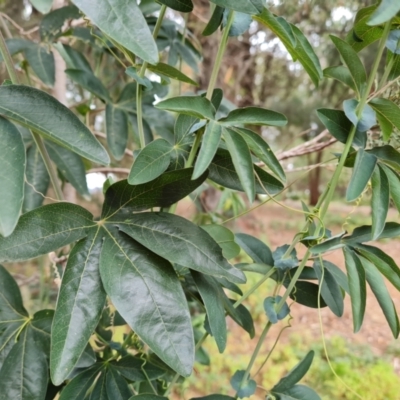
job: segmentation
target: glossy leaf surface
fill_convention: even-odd
[[[220,119],[219,123],[224,126],[233,126],[243,124],[259,125],[278,126],[284,126],[288,123],[286,117],[282,114],[274,111],[261,108],[257,107],[248,107],[236,109],[230,112],[227,117]]]
[[[188,115],[198,118],[203,119],[214,119],[215,115],[215,109],[211,102],[204,97],[200,96],[180,96],[161,101],[155,105],[155,107],[162,110],[166,110]]]

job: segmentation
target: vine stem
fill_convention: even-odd
[[[143,114],[142,99],[143,95],[142,90],[142,86],[137,81],[136,94],[137,114],[138,132],[140,144],[140,149],[146,146],[145,142],[143,122]],[[156,39],[160,30],[167,8],[168,6],[162,5],[153,33],[153,38]],[[138,74],[140,78],[144,78],[146,70],[148,66],[147,62],[144,61]]]
[[[45,165],[50,177],[51,182],[56,196],[59,201],[63,200],[63,195],[56,171],[53,166],[43,141],[40,135],[33,131],[31,131],[34,140],[37,146]],[[19,79],[15,69],[13,61],[7,47],[3,34],[0,29],[0,52],[5,62],[8,73],[13,84],[19,84]],[[0,15],[1,20],[4,22],[2,16]]]
[[[229,32],[234,20],[235,11],[231,9],[228,15],[226,26],[224,28],[223,33],[216,57],[212,72],[208,86],[206,94],[206,98],[211,101],[212,95],[215,88],[216,83],[222,62],[223,58],[227,45],[229,36]],[[186,169],[192,166],[196,155],[200,145],[204,130],[199,130],[196,135],[195,141],[191,150],[188,160],[186,164]]]

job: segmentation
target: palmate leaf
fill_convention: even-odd
[[[128,385],[128,383],[117,371],[117,370],[111,367],[108,370],[106,377],[106,387],[108,398],[114,400],[128,400],[132,396],[132,392]]]
[[[31,87],[20,85],[0,86],[0,114],[5,116],[57,143],[92,161],[102,164],[109,164],[109,157],[102,145],[97,140],[90,131],[78,118],[75,114],[47,93]],[[48,115],[52,115],[52,118],[47,118]],[[36,111],[40,109],[40,114]]]
[[[245,282],[245,277],[243,273],[228,263],[222,255],[222,250],[214,240],[203,230],[189,221],[181,217],[167,213],[140,213],[132,216],[128,219],[119,224],[119,228],[147,248],[171,262],[193,269],[202,273],[217,277],[223,277],[234,283],[241,283]]]
[[[90,337],[96,328],[105,304],[106,296],[100,279],[99,262],[103,236],[99,229],[93,229],[89,236],[79,241],[74,247],[69,257],[66,269],[64,273],[57,303],[52,332],[52,346],[50,363],[51,377],[54,384],[59,385],[67,378],[84,351]]]
[[[126,180],[118,182],[108,188],[105,197],[102,213],[102,219],[108,219],[113,218],[118,220],[122,220],[124,216],[130,216],[132,212],[145,210],[154,207],[168,207],[180,200],[188,195],[203,183],[207,177],[207,172],[195,180],[191,180],[193,168],[186,169],[167,172],[151,182],[140,185],[129,185]]]
[[[165,362],[183,376],[188,376],[191,372],[194,359],[194,340],[192,334],[190,315],[183,291],[178,278],[170,264],[165,260],[151,253],[144,247],[118,231],[110,231],[105,239],[101,253],[100,268],[101,277],[106,291],[116,308],[131,327],[150,347]],[[118,275],[114,271],[118,269]]]
[[[25,165],[26,161],[24,144],[19,130],[11,123],[5,119],[0,117],[0,185],[2,193],[0,197],[0,236],[7,236],[12,233],[18,221],[23,203],[24,193],[24,183]]]
[[[12,234],[6,238],[0,238],[0,262],[5,261],[16,261],[30,259],[48,253],[82,238],[86,236],[88,228],[94,226],[93,217],[88,211],[81,207],[70,203],[58,203],[40,207],[23,215],[20,219],[16,228]]]
[[[136,2],[127,2],[123,0],[73,0],[73,3],[87,15],[104,33],[148,63],[155,64],[158,62],[158,52],[157,47],[147,23]]]

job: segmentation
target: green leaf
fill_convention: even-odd
[[[107,393],[106,382],[106,375],[107,375],[106,371],[103,371],[99,377],[98,377],[90,396],[89,400],[109,400]]]
[[[376,166],[378,160],[376,156],[367,152],[360,148],[357,153],[354,167],[352,175],[346,194],[346,201],[354,201],[362,194],[370,179]]]
[[[372,148],[369,152],[370,153],[374,155],[380,160],[397,170],[400,170],[400,153],[390,145],[384,145],[384,146]]]
[[[120,230],[126,233],[147,248],[157,254],[171,262],[190,268],[202,273],[217,277],[223,277],[234,283],[241,283],[245,282],[245,277],[243,273],[228,263],[222,254],[222,250],[216,242],[202,229],[184,218],[168,213],[151,213],[147,212],[134,215],[119,225]]]
[[[180,142],[190,133],[193,126],[198,122],[199,122],[198,118],[191,116],[183,114],[180,114],[176,120],[174,129],[175,143],[179,143]]]
[[[245,377],[246,372],[243,370],[239,370],[235,372],[235,373],[232,377],[230,382],[232,386],[237,392],[237,397],[241,398],[248,397],[249,397],[255,393],[257,386],[255,381],[249,377],[243,382],[243,378]]]
[[[349,294],[349,289],[347,275],[338,267],[334,264],[326,260],[323,260],[323,264],[325,269],[325,271],[329,271],[329,272],[344,291]]]
[[[31,4],[41,13],[44,14],[48,13],[51,9],[53,4],[53,0],[31,0]]]
[[[347,43],[341,39],[332,35],[329,35],[332,41],[339,52],[343,60],[350,72],[353,81],[356,87],[359,97],[363,93],[367,79],[365,69],[355,50]]]
[[[191,400],[234,400],[234,398],[226,395],[216,394],[212,394],[207,396],[201,397],[197,397],[189,399]]]
[[[321,296],[318,298],[319,290],[319,286],[313,283],[305,281],[298,281],[289,297],[298,303],[311,308],[323,308],[327,306],[327,305]],[[289,282],[287,279],[284,282],[284,286],[287,287]]]
[[[396,104],[389,100],[380,98],[375,98],[368,103],[376,112],[378,116],[384,121],[394,126],[398,129],[400,129],[400,108]],[[384,135],[384,140],[389,140],[390,135]]]
[[[86,369],[78,375],[72,379],[62,391],[59,400],[85,399],[85,396],[88,390],[92,385],[96,377],[99,373],[103,366],[101,363],[97,363],[88,369]]]
[[[292,369],[282,378],[280,380],[271,390],[271,392],[284,392],[290,389],[298,382],[303,378],[311,366],[314,356],[314,351],[309,351],[305,357]]]
[[[227,117],[223,118],[218,121],[221,125],[226,126],[234,126],[238,124],[264,125],[273,126],[285,126],[287,123],[287,119],[283,114],[270,110],[265,109],[258,107],[247,107],[236,109],[230,112]]]
[[[72,69],[68,69],[64,71],[68,76],[70,78],[79,85],[93,94],[103,101],[105,102],[110,101],[110,98],[107,90],[99,79],[92,73],[86,70]]]
[[[89,63],[83,54],[75,49],[68,45],[58,42],[53,44],[53,45],[57,50],[66,63],[67,68],[70,69],[81,70],[86,71],[90,73],[93,73],[92,69]],[[77,8],[73,6],[75,9]]]
[[[145,87],[150,90],[153,88],[152,82],[147,78],[145,77],[141,77],[139,74],[139,73],[135,67],[128,67],[125,71],[126,74],[131,77],[139,84]]]
[[[379,270],[381,274],[385,276],[392,285],[398,290],[400,290],[400,270],[393,259],[389,255],[378,248],[372,246],[366,245],[357,245],[356,248],[357,252],[370,261]]]
[[[366,279],[378,302],[389,325],[393,335],[395,339],[399,336],[400,328],[398,316],[393,302],[390,294],[387,289],[384,281],[381,275],[374,265],[368,260],[362,257],[361,256],[361,261],[363,265],[366,275]]]
[[[45,165],[36,144],[32,144],[27,150],[26,155],[26,160],[25,183],[24,191],[23,212],[30,211],[42,205],[45,196],[49,186],[50,178]]]
[[[321,400],[321,397],[312,389],[304,385],[296,385],[283,392],[275,391],[270,393],[279,396],[279,400]]]
[[[141,395],[136,395],[131,397],[129,400],[169,400],[165,397],[164,397],[152,394],[139,394]]]
[[[209,36],[213,34],[219,27],[221,25],[224,12],[224,8],[222,7],[216,6],[214,9],[213,13],[207,25],[204,29],[202,33],[203,36]]]
[[[85,166],[81,157],[67,149],[51,142],[46,142],[46,148],[50,157],[54,162],[61,173],[82,196],[90,196],[89,191],[87,186]]]
[[[174,79],[183,82],[196,86],[198,86],[198,83],[193,80],[179,70],[168,64],[162,63],[161,62],[156,65],[148,65],[148,69],[156,74]]]
[[[348,277],[351,300],[354,332],[358,332],[361,328],[365,312],[366,304],[366,280],[365,271],[357,254],[352,250],[344,246],[343,251],[345,259],[345,263]]]
[[[386,48],[390,51],[395,54],[400,54],[399,42],[400,38],[400,30],[396,29],[391,31],[390,32],[386,42]]]
[[[239,12],[235,12],[232,24],[229,31],[228,36],[233,37],[237,37],[245,33],[249,28],[252,21],[252,17],[248,14]],[[222,25],[224,29],[225,28],[228,18],[229,13],[229,9],[225,9],[223,15]]]
[[[132,185],[140,185],[152,181],[160,176],[168,167],[170,163],[173,147],[169,142],[160,138],[153,141],[142,149],[136,158],[132,166],[128,179],[128,183]]]
[[[35,44],[26,48],[24,51],[25,56],[29,64],[34,72],[43,83],[48,86],[53,86],[55,82],[55,64],[54,57],[53,53],[49,51],[44,47],[40,45]]]
[[[227,259],[235,258],[239,255],[240,251],[240,247],[235,241],[235,235],[228,229],[223,226],[215,224],[211,224],[209,225],[202,225],[201,228],[207,232],[218,244],[222,248],[223,256]]]
[[[289,249],[289,245],[284,245],[277,247],[273,254],[274,264],[273,264],[276,268],[285,272],[290,269],[294,268],[299,265],[299,261],[297,257],[297,253],[295,247],[290,254],[286,255],[287,250]]]
[[[343,296],[340,288],[335,278],[325,266],[325,262],[321,265],[320,261],[316,260],[313,265],[314,270],[318,278],[319,283],[321,287],[321,295],[327,305],[336,316],[341,317],[344,311],[344,307]]]
[[[372,240],[371,226],[362,226],[354,229],[353,233],[349,236],[343,237],[343,243],[347,245],[354,246],[352,245],[370,241]],[[393,222],[386,222],[384,229],[378,239],[391,238],[396,237],[400,235],[400,224]]]
[[[103,164],[109,164],[109,157],[102,145],[97,140],[86,126],[67,108],[47,93],[31,87],[20,85],[12,85],[10,86],[0,86],[0,113],[26,127],[34,130],[51,140],[90,160]],[[47,116],[51,114],[52,118],[43,118]],[[36,112],[38,108],[42,111],[40,113]]]
[[[211,102],[204,97],[200,96],[180,96],[178,97],[170,98],[162,101],[156,104],[155,107],[162,110],[166,110],[183,114],[189,115],[197,118],[204,119],[208,119],[213,120],[215,117],[215,109]]]
[[[192,276],[198,291],[204,303],[212,335],[214,338],[218,347],[219,352],[223,353],[226,347],[227,337],[227,331],[225,315],[224,300],[224,294],[222,289],[213,278],[195,271],[191,271]]]
[[[77,7],[72,5],[55,9],[47,15],[43,17],[42,21],[40,23],[39,30],[40,36],[42,41],[47,41],[51,42],[63,34],[62,29],[66,21],[70,19],[79,19],[81,15]]]
[[[39,342],[39,338],[34,329],[30,325],[21,332],[18,342],[13,347],[5,360],[0,372],[0,385],[1,389],[0,400],[17,399],[30,399],[45,400],[48,383],[48,369],[46,357]]]
[[[264,3],[263,0],[209,0],[218,6],[234,10],[236,11],[253,15],[261,13],[264,7]]]
[[[168,207],[190,194],[204,182],[207,176],[207,172],[195,180],[190,180],[194,169],[188,168],[186,169],[167,172],[151,182],[145,184],[132,186],[126,180],[120,181],[110,186],[106,192],[104,206],[103,204],[102,218],[107,219],[118,213],[114,218],[119,218],[123,215],[129,216],[132,212],[145,210],[154,207]]]
[[[388,180],[389,184],[390,195],[396,208],[400,213],[400,178],[397,173],[396,173],[390,168],[384,165],[380,164],[380,167],[384,172]]]
[[[15,126],[7,120],[0,117],[0,185],[1,189],[0,204],[0,235],[5,236],[9,236],[13,231],[18,221],[23,203],[24,193],[24,179],[26,159],[25,154],[25,149],[21,134]]]
[[[400,10],[400,4],[391,0],[381,0],[380,4],[376,10],[371,16],[367,23],[370,25],[379,25],[387,21],[396,16],[396,15]]]
[[[9,52],[11,56],[17,54],[34,45],[34,42],[33,42],[29,40],[16,38],[12,38],[10,39],[6,39],[6,44]],[[0,57],[0,62],[4,61],[4,60],[1,54]]]
[[[278,176],[281,181],[286,182],[286,177],[283,169],[281,165],[269,146],[261,136],[254,132],[250,130],[243,128],[234,128],[245,140],[247,144],[250,149],[261,161],[265,163],[272,172]]]
[[[351,75],[349,69],[343,66],[336,66],[332,67],[329,67],[323,70],[324,77],[332,78],[337,80],[341,82],[350,88],[355,91],[357,91],[354,80],[353,80]]]
[[[342,239],[346,232],[344,232],[327,239],[323,242],[316,245],[310,248],[310,252],[313,254],[319,254],[336,249],[343,247]]]
[[[235,308],[234,305],[235,301],[226,297],[225,298],[225,307],[228,315],[240,326],[247,332],[249,333],[250,338],[254,338],[255,334],[254,322],[251,314],[247,308],[241,304]]]
[[[381,114],[377,114],[377,120],[382,132],[382,137],[384,141],[388,142],[393,132],[393,126],[391,122],[382,115]]]
[[[128,3],[123,0],[73,0],[73,3],[80,9],[107,35],[145,61],[151,64],[156,64],[158,61],[158,50],[147,23],[136,2],[130,2]]]
[[[106,386],[108,398],[114,400],[128,400],[132,396],[132,392],[129,387],[126,381],[114,368],[110,368],[107,373],[106,380]]]
[[[171,265],[122,233],[113,230],[105,239],[101,253],[100,264],[100,271],[105,290],[118,311],[130,326],[152,350],[166,363],[181,375],[186,376],[190,375],[194,360],[194,344],[189,311],[180,282]],[[128,230],[126,225],[123,225],[124,230]],[[118,274],[114,273],[118,269]]]
[[[6,238],[0,238],[0,261],[16,261],[30,259],[48,253],[82,238],[86,236],[88,228],[95,225],[92,219],[92,215],[85,209],[79,206],[69,203],[61,203],[48,205],[38,208],[25,214],[21,217],[17,226],[13,233]]]
[[[223,136],[234,165],[236,173],[238,174],[239,180],[250,202],[253,202],[255,198],[255,179],[253,169],[253,165],[250,152],[246,142],[241,135],[230,129],[224,129]]]
[[[317,114],[319,118],[332,135],[339,141],[346,144],[350,132],[353,126],[350,120],[346,116],[344,112],[340,110],[322,108],[317,110]],[[365,148],[365,134],[359,133],[361,132],[356,132],[353,142],[354,146]]]
[[[159,1],[159,3],[163,4],[172,9],[177,11],[186,13],[187,12],[191,12],[193,9],[193,5],[192,0],[157,0]]]
[[[371,208],[372,212],[372,240],[376,240],[380,235],[384,229],[389,207],[389,182],[384,170],[378,165],[373,172],[371,180],[372,190]]]
[[[205,133],[203,137],[201,147],[194,168],[193,179],[195,179],[202,175],[207,169],[212,161],[218,149],[218,146],[220,142],[222,132],[221,125],[215,121],[210,120],[206,127]]]
[[[356,112],[359,102],[355,99],[344,100],[343,105],[344,111],[346,116],[360,132],[364,132],[368,130],[373,126],[376,125],[376,114],[373,108],[372,108],[367,104],[363,107],[362,113],[360,117],[358,117]]]
[[[107,104],[106,107],[105,120],[106,118],[106,128],[107,142],[110,150],[113,156],[116,160],[120,160],[124,157],[124,152],[126,148],[128,140],[128,117],[125,111],[117,107],[112,104]]]
[[[263,301],[264,310],[269,320],[272,324],[276,324],[280,320],[284,319],[286,316],[290,314],[290,309],[286,302],[285,302],[283,306],[279,312],[277,312],[276,308],[282,298],[281,296],[277,296],[273,297],[269,296],[269,297],[265,298],[264,303]]]
[[[165,374],[165,370],[159,368],[153,364],[148,360],[142,358],[137,356],[128,355],[116,361],[112,361],[111,365],[123,376],[130,381],[140,382],[159,378]]]
[[[252,258],[254,262],[262,264],[266,264],[272,266],[274,265],[274,260],[270,248],[259,239],[250,235],[241,233],[237,233],[235,236],[237,242],[248,255]]]
[[[105,304],[106,296],[101,282],[99,270],[99,260],[102,243],[102,236],[97,228],[89,237],[81,240],[76,244],[70,254],[65,272],[64,272],[55,314],[52,331],[50,368],[52,381],[55,385],[59,385],[66,380],[84,351],[88,342],[98,323]]]
[[[388,77],[388,81],[390,81],[394,80],[400,76],[400,54],[393,54],[392,52],[388,51],[387,55],[386,64],[387,66],[389,62],[391,62],[392,57],[394,57],[393,63]]]

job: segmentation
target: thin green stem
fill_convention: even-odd
[[[138,129],[138,133],[140,144],[140,149],[146,146],[145,142],[143,120],[142,99],[143,95],[142,91],[142,87],[137,81],[136,94],[137,116]],[[167,6],[163,5],[160,10],[160,11],[153,33],[153,38],[156,39],[160,30],[167,8]],[[145,75],[145,73],[148,66],[148,62],[143,62],[143,63],[138,74],[142,79]]]
[[[202,137],[204,132],[204,128],[202,128],[198,130],[196,134],[194,143],[190,152],[189,157],[185,165],[186,168],[190,168],[193,165],[195,157],[200,146]]]
[[[383,74],[378,86],[377,90],[379,90],[383,88],[387,81],[391,71],[394,65],[395,61],[395,54],[393,54],[393,55],[385,69],[384,74]]]
[[[58,200],[63,200],[63,194],[59,182],[57,174],[53,166],[42,139],[37,133],[32,131],[32,135],[42,157],[50,177],[51,182]],[[9,52],[1,30],[0,31],[0,52],[5,62],[8,73],[13,84],[19,84],[19,80],[16,71],[14,67],[13,61]]]
[[[216,57],[209,83],[206,95],[207,99],[211,100],[218,76],[223,58],[224,53],[228,42],[229,34],[230,29],[234,20],[234,15],[235,11],[231,10],[228,15],[227,23],[223,31],[223,33],[219,47]]]

